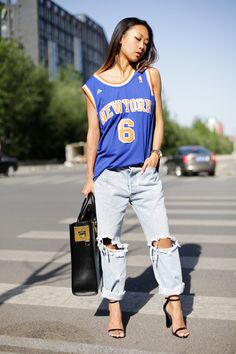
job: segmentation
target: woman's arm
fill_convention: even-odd
[[[96,158],[97,152],[97,148],[100,136],[99,122],[97,116],[96,111],[94,107],[88,98],[86,96],[87,104],[88,125],[87,142],[87,170],[85,184],[82,191],[82,192],[86,198],[89,192],[95,193],[94,192],[94,184],[93,180],[94,172],[94,165]]]
[[[161,78],[158,70],[154,68],[150,68],[150,73],[155,101],[155,126],[154,130],[152,146],[152,150],[158,150],[162,147],[161,146],[163,140],[164,130],[164,125],[162,111],[161,85]],[[156,152],[152,152],[150,156],[145,161],[141,171],[144,172],[147,166],[156,167],[158,163],[159,157],[157,153]]]

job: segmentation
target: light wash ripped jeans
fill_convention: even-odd
[[[98,228],[98,243],[101,254],[102,267],[103,273],[103,282],[102,297],[114,300],[122,300],[125,293],[126,268],[128,245],[121,243],[120,237],[122,224],[126,209],[130,202],[137,216],[145,234],[150,251],[150,256],[155,277],[159,285],[159,293],[165,296],[174,295],[178,295],[182,293],[185,285],[182,280],[182,274],[178,248],[180,246],[175,238],[169,236],[169,228],[163,194],[162,185],[159,174],[155,168],[149,167],[141,175],[141,167],[129,167],[110,170],[106,169],[102,173],[96,180],[94,184],[95,188],[95,198]],[[153,241],[157,241],[162,238],[170,238],[172,241],[172,247],[163,249],[157,248],[152,245]],[[116,244],[118,248],[117,250],[108,249],[103,243],[104,238],[111,239],[112,244]]]

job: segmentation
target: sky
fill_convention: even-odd
[[[153,65],[159,70],[162,81],[162,95],[169,109],[171,117],[180,124],[186,126],[190,126],[196,116],[203,119],[214,118],[222,122],[225,127],[225,135],[236,135],[236,0],[117,0],[53,0],[59,5],[72,14],[84,13],[101,25],[109,42],[116,24],[125,17],[136,17],[146,20],[153,29],[155,43],[160,59]]]

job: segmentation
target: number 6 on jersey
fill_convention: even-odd
[[[134,141],[135,139],[135,133],[133,129],[130,127],[134,127],[134,122],[130,119],[126,118],[128,119],[123,119],[119,122],[118,127],[118,134],[119,140],[123,143],[130,143]]]

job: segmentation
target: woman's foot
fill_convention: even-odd
[[[109,316],[108,329],[108,333],[111,337],[118,338],[123,338],[125,337],[125,333],[122,321],[122,315],[121,311],[120,302],[118,301],[114,301],[110,300],[109,303]]]
[[[166,303],[166,307],[164,304],[165,311],[171,320],[170,321],[172,324],[172,333],[177,336],[182,338],[186,338],[190,335],[187,329],[184,321],[182,309],[180,300],[179,296],[174,296],[174,295],[169,297]]]

